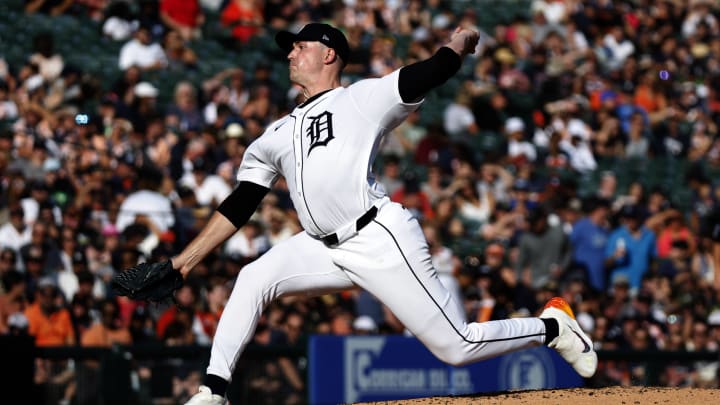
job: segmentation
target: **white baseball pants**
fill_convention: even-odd
[[[468,324],[465,316],[440,282],[432,265],[424,236],[418,222],[400,204],[388,203],[381,207],[375,219],[352,238],[334,248],[329,248],[321,242],[302,232],[277,245],[241,271],[219,323],[213,343],[207,372],[229,380],[235,365],[244,348],[251,340],[258,321],[266,305],[277,298],[289,295],[301,295],[314,296],[341,291],[358,286],[370,292],[389,308],[413,335],[417,337],[439,359],[451,365],[461,365],[544,343],[545,325],[539,318],[520,318]]]

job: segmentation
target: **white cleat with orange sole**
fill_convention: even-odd
[[[559,331],[558,336],[549,343],[548,346],[555,349],[582,377],[589,378],[595,373],[598,363],[597,355],[593,348],[592,340],[583,332],[575,318],[574,314],[569,304],[563,298],[555,297],[548,301],[539,317],[542,318],[552,318],[558,321]]]

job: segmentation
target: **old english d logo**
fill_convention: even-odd
[[[332,113],[326,111],[316,116],[308,117],[311,121],[306,131],[310,141],[310,146],[308,150],[308,156],[313,149],[317,146],[326,146],[330,140],[334,139],[332,124]]]

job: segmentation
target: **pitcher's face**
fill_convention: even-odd
[[[319,42],[313,41],[299,41],[294,43],[292,51],[288,54],[289,66],[289,77],[292,82],[304,87],[308,85],[321,71],[324,65],[323,61],[324,51],[328,48]]]

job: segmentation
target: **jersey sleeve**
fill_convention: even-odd
[[[418,108],[422,103],[424,99],[413,103],[403,103],[398,87],[399,69],[383,77],[362,80],[355,83],[349,87],[350,94],[361,117],[386,129],[392,129],[401,123],[410,113]]]
[[[258,139],[248,147],[244,154],[243,159],[237,174],[237,182],[246,181],[254,183],[267,188],[270,188],[277,178],[278,172],[274,166],[269,163],[271,161],[269,155],[263,150],[261,139]]]

